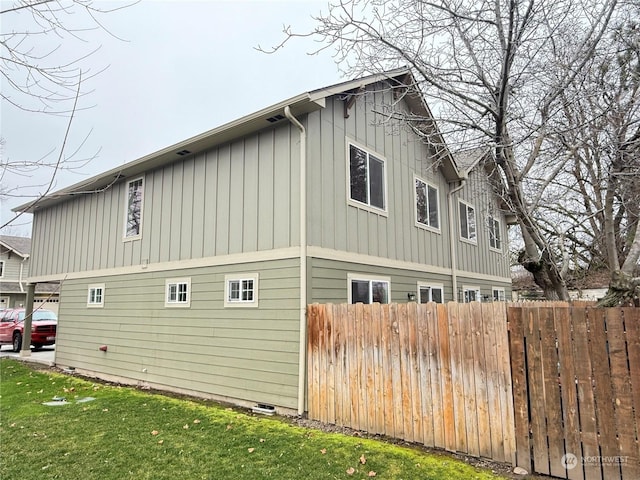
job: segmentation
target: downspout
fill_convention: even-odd
[[[293,125],[299,129],[300,133],[300,177],[299,181],[300,191],[299,205],[300,211],[299,225],[300,231],[300,292],[299,296],[300,300],[299,309],[299,336],[298,409],[298,415],[303,415],[305,406],[306,388],[306,338],[307,334],[306,323],[307,289],[307,231],[306,224],[307,220],[306,215],[306,132],[305,128],[292,114],[288,105],[284,109],[284,113]]]
[[[29,257],[23,257],[23,259],[20,265],[19,284],[20,289],[21,293],[24,293],[25,291],[23,285],[23,271],[24,263],[27,259]]]
[[[453,300],[457,302],[458,301],[457,286],[457,251],[456,247],[457,243],[457,239],[455,239],[455,225],[453,205],[453,195],[462,189],[466,183],[466,178],[462,178],[459,186],[449,191],[448,196],[449,226],[450,244],[451,266],[452,278]]]

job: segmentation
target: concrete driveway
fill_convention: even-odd
[[[43,348],[35,352],[32,348],[30,357],[20,357],[20,353],[13,352],[10,345],[0,345],[0,358],[8,357],[28,361],[45,364],[46,365],[51,366],[55,365],[55,345],[42,347]]]

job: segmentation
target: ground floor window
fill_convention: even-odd
[[[421,303],[435,302],[436,303],[443,303],[443,285],[436,285],[425,283],[418,282],[418,302]]]
[[[102,307],[104,304],[104,292],[105,288],[104,284],[97,284],[93,285],[89,285],[88,287],[87,306],[92,307]]]
[[[367,304],[376,303],[380,303],[384,304],[389,303],[390,295],[390,280],[385,277],[371,277],[364,275],[348,274],[348,283],[349,303],[353,304],[358,303],[363,303]]]
[[[465,303],[476,301],[481,301],[481,295],[480,288],[475,286],[463,286],[462,294],[462,301]]]
[[[498,301],[503,302],[506,300],[505,293],[505,289],[500,287],[493,287],[492,289],[492,293],[493,301]]]
[[[188,278],[181,278],[179,279],[168,279],[166,282],[166,288],[165,307],[190,307],[190,286],[191,280]]]
[[[225,276],[225,307],[239,306],[252,307],[258,305],[258,273],[250,273],[252,274],[230,275]]]

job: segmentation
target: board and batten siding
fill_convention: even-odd
[[[26,260],[12,252],[11,255],[3,252],[0,256],[0,261],[4,263],[2,275],[0,278],[0,282],[5,281],[18,281],[20,280],[25,281],[29,273],[29,266],[30,260],[27,258]]]
[[[62,285],[56,356],[57,365],[90,371],[98,375],[122,377],[144,384],[162,385],[208,395],[291,408],[297,407],[299,338],[299,262],[296,258],[281,260],[91,278],[66,280]],[[258,308],[242,307],[224,307],[224,290],[225,274],[259,273]],[[165,307],[165,280],[174,278],[189,278],[191,283],[191,302],[189,308]],[[88,286],[95,283],[104,284],[104,307],[87,307]],[[101,345],[107,345],[107,352],[98,350]]]
[[[506,279],[510,279],[510,263],[507,227],[504,215],[499,209],[489,181],[481,166],[471,171],[465,185],[462,190],[453,195],[455,244],[457,252],[458,269],[462,271],[483,273],[489,275],[502,277]],[[460,218],[459,203],[460,199],[475,208],[477,237],[477,243],[472,243],[462,240],[460,235]],[[489,220],[492,216],[500,220],[500,226],[502,246],[501,251],[491,250],[489,242]]]
[[[101,192],[78,194],[66,201],[35,212],[33,226],[32,277],[39,277],[66,273],[97,270],[282,248],[299,245],[299,133],[286,121],[278,126],[175,162],[144,174],[142,233],[140,240],[123,241],[125,205],[125,191],[130,177]]]
[[[449,232],[446,205],[448,184],[440,171],[433,164],[433,157],[428,146],[404,125],[390,120],[385,121],[372,110],[374,106],[392,102],[391,91],[378,88],[358,96],[348,113],[350,117],[344,118],[344,102],[336,97],[328,99],[325,108],[309,114],[307,121],[308,140],[308,243],[313,246],[441,267],[450,267]],[[350,205],[348,198],[348,167],[347,146],[350,141],[373,152],[385,159],[387,215]],[[440,231],[436,232],[415,226],[414,174],[438,188],[440,217]]]

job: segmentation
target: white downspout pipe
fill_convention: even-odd
[[[23,257],[23,259],[21,263],[20,264],[19,283],[20,292],[23,293],[25,292],[23,285],[24,269],[24,264],[28,257]]]
[[[284,111],[285,116],[290,120],[292,124],[298,128],[300,132],[300,177],[299,181],[300,191],[299,205],[300,211],[299,219],[300,237],[300,292],[299,296],[300,300],[299,309],[299,351],[298,394],[298,415],[304,414],[305,409],[306,387],[306,338],[307,334],[306,323],[307,291],[307,243],[306,186],[306,129],[292,114],[289,106],[285,106]]]
[[[451,266],[453,294],[453,300],[459,302],[457,290],[457,275],[458,271],[457,264],[457,239],[455,236],[455,221],[453,205],[453,195],[462,189],[466,183],[466,179],[463,178],[459,186],[450,190],[448,193],[448,202],[449,224]]]

